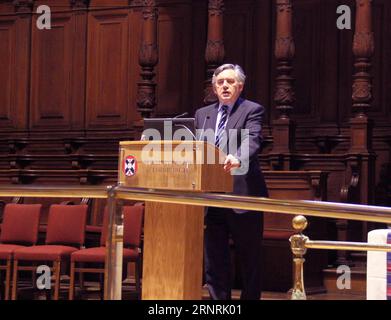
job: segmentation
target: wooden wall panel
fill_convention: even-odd
[[[71,88],[72,92],[71,99],[71,109],[72,129],[85,129],[86,92],[86,80],[87,58],[87,15],[87,11],[81,11],[73,14],[72,20],[74,25],[73,33],[74,31],[73,38],[74,46],[73,50],[72,73]]]
[[[84,90],[85,48],[81,45],[85,40],[85,18],[81,15],[76,16],[69,12],[52,13],[52,28],[48,30],[40,30],[35,27],[37,17],[33,19],[32,38],[31,91],[31,112],[30,125],[31,129],[68,130],[83,128],[84,119]]]
[[[319,108],[316,113],[319,123],[328,123],[339,124],[339,110],[345,106],[341,106],[340,93],[345,97],[351,97],[351,74],[344,78],[340,71],[345,71],[349,62],[351,62],[351,45],[353,32],[350,30],[339,30],[333,22],[337,20],[336,9],[340,2],[336,0],[319,3],[320,13],[318,17],[320,21],[319,32],[319,48],[317,52],[317,60],[318,67],[317,71],[313,70],[311,72],[317,72],[317,104]],[[350,108],[351,100],[345,100]],[[335,61],[342,61],[336,64]],[[346,49],[342,52],[342,47]],[[343,41],[340,40],[343,36]],[[342,82],[345,78],[345,83]],[[346,63],[341,62],[346,61]]]
[[[321,41],[319,29],[320,25],[321,5],[321,0],[310,1],[306,0],[295,1],[293,25],[293,34],[296,50],[293,66],[293,75],[295,79],[295,88],[297,101],[294,107],[293,117],[298,118],[301,122],[304,119],[313,122],[317,115],[317,110],[319,110],[318,90],[319,70],[318,66],[319,62],[319,46]]]
[[[19,130],[26,129],[28,100],[28,79],[29,69],[30,23],[31,17],[28,13],[22,16],[12,15],[0,16],[0,82],[1,86],[0,95],[0,131]]]
[[[128,101],[128,90],[129,54],[128,49],[130,46],[131,37],[129,27],[129,19],[128,10],[124,9],[112,11],[98,11],[89,13],[88,18],[88,42],[87,83],[86,129],[110,128],[123,129],[127,128],[129,106]]]
[[[254,49],[253,30],[255,7],[255,1],[243,1],[239,2],[235,1],[226,1],[226,8],[224,14],[224,45],[226,54],[224,59],[228,63],[234,63],[242,66],[247,76],[246,80],[247,82],[244,91],[244,95],[248,96],[250,92],[254,93],[254,81],[256,77],[257,70],[253,69],[254,56],[253,53]]]
[[[266,110],[266,114],[264,118],[264,124],[270,124],[270,120],[273,119],[272,115],[274,94],[273,89],[274,78],[273,57],[274,46],[272,44],[274,43],[272,35],[274,16],[272,15],[274,6],[271,1],[256,1],[255,8],[255,15],[253,28],[251,32],[253,36],[252,40],[254,43],[254,57],[251,62],[250,69],[247,71],[254,73],[252,91],[248,92],[248,97],[265,106]],[[271,47],[257,44],[264,44],[269,42]]]
[[[191,6],[184,4],[174,4],[170,6],[164,6],[159,8],[158,28],[158,46],[159,62],[156,71],[157,71],[156,80],[158,84],[157,89],[157,100],[156,115],[160,116],[169,115],[174,115],[182,113],[189,110],[187,101],[190,90],[190,68],[191,64],[190,57],[191,39],[190,35],[192,15],[191,14]]]
[[[391,69],[391,45],[389,40],[391,36],[390,20],[391,18],[391,7],[389,1],[385,0],[377,0],[373,2],[373,13],[374,17],[373,22],[373,26],[375,46],[375,50],[373,58],[372,68],[373,76],[373,102],[371,107],[370,116],[375,119],[378,124],[389,125],[391,121],[390,100],[391,102],[391,73],[389,72]]]
[[[204,96],[203,92],[204,88],[204,83],[206,75],[205,55],[207,32],[207,21],[208,9],[206,0],[191,2],[192,6],[191,10],[192,14],[191,36],[191,43],[190,58],[188,63],[190,72],[190,91],[189,96],[185,98],[186,107],[191,115],[194,115],[195,110],[203,106],[203,100]]]
[[[331,124],[335,127],[339,127],[342,121],[347,122],[350,116],[351,102],[352,70],[352,50],[353,30],[339,30],[336,26],[337,15],[336,10],[341,1],[319,1],[299,0],[294,2],[294,21],[293,28],[296,51],[293,67],[293,75],[295,79],[296,102],[292,117],[302,124],[311,126],[315,123],[319,126],[326,126]],[[349,0],[344,3],[354,9],[354,1]],[[351,15],[354,17],[354,10]],[[354,28],[354,18],[352,22]]]
[[[14,56],[15,50],[15,44],[16,34],[15,20],[4,20],[0,22],[0,55],[2,58],[0,61],[0,70],[2,70],[0,77],[1,82],[3,87],[0,93],[0,119],[2,123],[7,126],[12,125],[11,111],[12,109],[11,104],[13,101],[13,96],[11,88],[15,86],[14,74],[12,71],[12,66],[15,66]]]
[[[328,82],[324,84],[322,88],[335,84],[336,90],[334,95],[338,96],[338,123],[342,126],[348,122],[351,115],[352,103],[352,82],[353,84],[352,76],[354,72],[353,67],[353,54],[352,50],[353,44],[354,29],[351,30],[346,30],[338,31],[338,39],[339,45],[337,49],[339,53],[337,60],[329,60],[325,66],[325,69],[330,68],[334,65],[338,65],[339,71],[335,78],[330,78]],[[352,10],[352,17],[355,15],[355,0],[347,0],[346,3]],[[336,108],[332,105],[328,105],[327,108]],[[352,27],[354,28],[354,18],[352,18]],[[330,51],[326,46],[324,50]],[[335,7],[336,3],[332,6]],[[326,33],[328,30],[326,27]]]

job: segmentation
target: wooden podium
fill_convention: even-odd
[[[202,282],[204,207],[198,206],[151,202],[146,201],[145,211],[144,230],[143,274],[142,285],[142,299],[171,300],[193,299],[198,300],[202,298]],[[223,170],[223,162],[225,155],[215,146],[205,142],[197,141],[133,141],[120,143],[119,182],[121,186],[196,192],[231,192],[233,184],[232,176]]]

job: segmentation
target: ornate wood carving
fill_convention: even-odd
[[[274,130],[273,153],[290,153],[294,151],[295,129],[294,121],[290,120],[289,115],[293,108],[293,104],[295,100],[295,95],[293,87],[294,78],[291,76],[292,68],[292,62],[295,52],[295,48],[292,33],[292,4],[290,0],[276,0],[276,24],[275,55],[277,62],[275,90],[274,100],[276,104],[276,108],[279,113],[279,118],[273,121]],[[283,160],[283,167],[286,171],[290,168],[289,159]]]
[[[371,75],[369,71],[371,67],[371,58],[374,52],[374,36],[372,30],[372,0],[356,0],[356,21],[353,45],[353,52],[355,59],[354,65],[355,71],[353,78],[353,91],[352,95],[353,103],[353,111],[356,115],[356,117],[365,117],[370,107],[372,99],[372,92]]]
[[[217,98],[214,93],[211,82],[214,70],[223,63],[224,58],[225,54],[224,50],[223,33],[223,24],[224,0],[209,0],[208,11],[208,32],[206,50],[205,54],[205,58],[207,66],[207,79],[205,83],[204,96],[204,103],[209,104],[215,102]]]
[[[277,12],[276,22],[277,20],[277,27],[275,45],[275,55],[277,62],[277,68],[276,87],[274,99],[276,103],[276,109],[280,112],[279,119],[289,119],[289,114],[293,108],[292,105],[295,100],[295,94],[293,88],[293,82],[294,80],[291,75],[292,69],[292,62],[295,52],[295,48],[292,33],[292,5],[290,0],[276,0]]]
[[[155,90],[156,84],[153,79],[156,73],[154,69],[158,61],[157,29],[157,21],[158,13],[155,0],[143,0],[143,10],[142,33],[141,44],[139,54],[139,63],[141,67],[141,72],[140,74],[142,79],[138,84],[138,93],[137,100],[138,110],[143,117],[149,117],[154,110],[156,104],[155,97]]]
[[[350,178],[347,184],[343,185],[340,191],[340,201],[343,203],[360,203],[359,197],[360,167],[359,162],[354,158],[348,165],[347,170],[350,176]],[[337,237],[338,241],[349,241],[349,229],[350,225],[348,220],[344,219],[335,220],[337,231]],[[337,253],[337,259],[334,265],[352,265],[350,253],[344,250],[339,250]]]
[[[373,122],[368,117],[368,112],[371,106],[372,96],[372,89],[370,69],[371,67],[371,57],[374,51],[374,38],[372,30],[372,0],[356,0],[356,19],[355,32],[353,46],[353,52],[355,59],[354,65],[355,71],[353,78],[352,106],[354,117],[350,119],[350,133],[351,139],[349,152],[353,154],[359,154],[362,159],[360,170],[359,202],[363,204],[372,202],[373,195],[375,156],[372,150],[372,136]]]

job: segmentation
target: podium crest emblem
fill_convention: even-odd
[[[126,176],[131,177],[129,176],[133,176],[136,174],[138,167],[137,161],[135,157],[130,155],[131,156],[127,156],[124,160],[124,172]]]

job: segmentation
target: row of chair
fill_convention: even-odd
[[[68,266],[70,261],[70,272],[69,299],[74,299],[75,281],[75,273],[83,274],[87,272],[104,273],[104,265],[106,253],[107,232],[109,218],[107,209],[105,209],[100,242],[100,247],[92,248],[84,248],[86,222],[88,205],[50,205],[45,242],[45,245],[37,245],[39,223],[42,206],[38,204],[7,204],[4,209],[2,226],[0,236],[0,272],[5,270],[5,286],[4,299],[8,300],[10,296],[11,284],[11,272],[12,270],[12,299],[16,300],[18,289],[18,272],[22,270],[29,270],[35,274],[38,263],[51,263],[54,280],[54,299],[58,301],[59,295],[61,270]],[[123,206],[124,230],[124,242],[123,259],[124,263],[135,262],[136,289],[140,293],[140,267],[141,261],[140,248],[143,212],[143,205]],[[99,268],[83,267],[87,263],[100,264]]]

